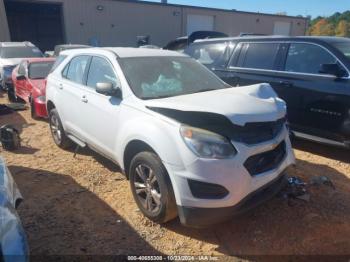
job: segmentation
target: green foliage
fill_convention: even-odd
[[[346,11],[342,13],[337,12],[331,16],[329,17],[322,17],[320,16],[310,21],[310,26],[308,30],[308,34],[310,35],[321,36],[335,36],[350,37],[350,11]]]

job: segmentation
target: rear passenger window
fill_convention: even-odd
[[[112,83],[115,88],[117,85],[117,79],[112,67],[108,61],[102,58],[98,57],[93,57],[92,60],[89,71],[87,79],[87,86],[94,88],[96,87],[97,83]]]
[[[216,43],[212,44],[205,44],[199,45],[201,44],[190,46],[186,51],[186,53],[195,59],[199,62],[207,66],[216,66],[220,67],[225,66],[229,58],[230,53],[228,49],[228,44],[226,43]]]
[[[248,51],[242,52],[239,58],[239,67],[248,68],[258,69],[273,70],[274,68],[275,61],[279,46],[279,43],[250,43],[245,45]]]
[[[316,74],[320,74],[321,66],[323,64],[328,64],[337,63],[336,58],[323,48],[319,46],[313,44],[301,43],[292,43],[289,49],[285,67],[285,71],[291,72],[295,72]]]
[[[63,77],[64,76],[69,80],[80,84],[84,84],[84,74],[90,58],[89,56],[80,56],[73,58],[70,62],[68,68],[64,68],[66,69],[63,71],[67,70],[66,74],[66,76],[64,71],[63,73]]]

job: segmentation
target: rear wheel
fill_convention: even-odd
[[[151,152],[141,152],[134,157],[131,162],[129,173],[131,189],[135,200],[138,206],[144,215],[153,221],[159,223],[164,223],[176,217],[177,215],[177,210],[176,203],[170,179],[164,166],[158,156]]]
[[[52,109],[50,112],[49,116],[49,120],[51,132],[53,138],[56,145],[60,147],[61,148],[66,149],[70,148],[73,144],[73,142],[67,137],[65,133],[60,119],[58,113],[56,109]]]

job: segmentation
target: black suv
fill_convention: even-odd
[[[319,142],[342,146],[350,147],[350,39],[337,37],[282,37],[266,36],[264,37],[249,37],[227,38],[197,41],[187,48],[185,52],[215,72],[219,77],[232,86],[241,86],[265,82],[271,85],[279,96],[287,102],[288,110],[288,118],[294,135]]]

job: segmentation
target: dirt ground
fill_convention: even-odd
[[[25,199],[18,210],[27,234],[32,255],[84,255],[88,254],[111,255],[152,255],[160,254],[169,255],[225,255],[243,258],[248,255],[350,255],[350,151],[297,140],[294,145],[298,164],[290,170],[289,175],[302,177],[306,182],[315,176],[327,175],[333,182],[336,190],[326,186],[312,187],[310,202],[297,201],[290,207],[284,199],[277,197],[251,212],[224,224],[205,229],[197,229],[185,228],[176,220],[162,226],[154,224],[142,216],[133,200],[128,181],[120,173],[118,167],[89,150],[82,151],[73,159],[73,152],[60,150],[52,140],[47,122],[32,120],[28,110],[0,117],[0,124],[10,123],[22,128],[23,147],[15,153],[1,151]],[[7,99],[0,95],[0,103],[7,103]]]

